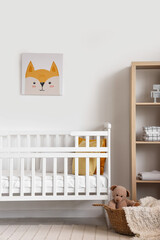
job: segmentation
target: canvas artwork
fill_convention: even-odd
[[[62,73],[63,55],[61,54],[48,54],[42,53],[44,54],[38,53],[27,53],[22,55],[22,94],[27,95],[51,95],[55,96],[62,95]]]

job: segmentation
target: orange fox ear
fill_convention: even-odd
[[[55,76],[59,76],[58,68],[57,67],[54,61],[53,61],[52,65],[50,69],[50,73],[51,72],[55,74]]]
[[[30,61],[27,68],[26,72],[26,76],[30,73],[34,71],[34,67],[31,61]]]

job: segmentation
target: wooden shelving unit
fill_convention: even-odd
[[[136,141],[136,144],[160,144],[160,142],[156,141],[157,142],[153,142],[147,141],[149,142],[143,141]]]
[[[158,184],[160,183],[160,181],[144,181],[137,179],[137,162],[138,160],[138,164],[141,160],[142,159],[137,159],[137,149],[138,147],[138,151],[144,151],[145,148],[148,151],[153,151],[152,148],[157,146],[159,149],[158,145],[160,142],[147,142],[142,140],[138,137],[136,137],[140,135],[139,131],[141,126],[137,126],[139,123],[142,124],[144,119],[142,116],[143,116],[143,112],[147,114],[146,121],[148,120],[149,112],[150,110],[152,115],[149,123],[153,125],[156,123],[150,123],[153,119],[153,111],[155,111],[155,113],[160,110],[160,102],[156,103],[152,102],[152,100],[150,97],[150,92],[152,88],[148,92],[148,96],[146,97],[147,93],[145,92],[144,94],[144,98],[143,95],[141,100],[140,92],[137,98],[137,91],[139,91],[139,88],[137,86],[137,71],[142,70],[146,70],[157,71],[160,67],[160,62],[133,62],[131,68],[131,161],[132,183],[132,199],[136,200],[138,198],[137,194],[138,186],[140,185],[142,190],[144,185],[142,185],[140,184],[144,184],[147,186],[146,184]],[[155,83],[153,79],[151,79],[151,83],[149,83],[149,79],[147,79],[147,87],[152,87],[153,83]],[[138,113],[142,119],[139,122],[137,121]],[[145,85],[145,81],[139,86],[143,86],[145,90],[144,91],[146,91]],[[160,84],[160,77],[158,83]],[[158,120],[159,122],[159,126],[160,124],[160,120]],[[160,186],[158,185],[159,190]],[[160,76],[160,70],[159,74]]]
[[[151,181],[147,180],[147,181],[140,180],[136,180],[137,183],[160,183],[160,181],[156,180],[158,181]]]
[[[160,103],[136,103],[136,106],[160,106]]]

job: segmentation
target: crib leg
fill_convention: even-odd
[[[108,229],[111,229],[111,225],[109,219],[107,212],[104,210],[105,211],[105,215],[106,223]]]
[[[105,217],[106,221],[106,224],[108,229],[111,229],[111,226],[108,215],[105,209],[104,210]],[[108,201],[104,201],[104,204],[108,204]]]

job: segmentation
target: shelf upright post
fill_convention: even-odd
[[[132,172],[131,176],[132,180],[132,199],[135,200],[136,200],[137,195],[136,186],[136,66],[133,62],[131,68],[131,172]]]

